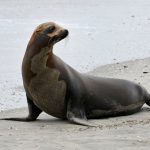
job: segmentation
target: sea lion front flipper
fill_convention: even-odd
[[[80,107],[82,106],[78,107],[72,106],[71,101],[70,99],[67,106],[67,119],[72,122],[78,124],[86,126],[95,127],[98,125],[93,124],[89,122],[88,122],[85,112],[84,108]]]
[[[27,101],[28,105],[29,115],[27,117],[21,118],[1,118],[0,120],[4,120],[17,121],[23,121],[27,122],[31,121],[35,121],[39,115],[42,111],[35,105],[31,99],[27,96]]]

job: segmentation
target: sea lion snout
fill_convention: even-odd
[[[61,40],[68,36],[69,32],[67,29],[63,29],[65,30],[61,30],[59,35],[58,36],[59,39]]]
[[[57,33],[52,37],[51,38],[49,45],[52,44],[54,44],[62,40],[68,36],[69,32],[67,29],[59,29],[61,30],[57,31]]]
[[[63,29],[65,30],[63,31],[65,36],[68,36],[69,32],[67,29]]]

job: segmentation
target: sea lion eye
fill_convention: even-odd
[[[43,33],[47,34],[51,33],[55,30],[55,26],[51,26],[46,29],[45,30]]]

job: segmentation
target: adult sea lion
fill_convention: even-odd
[[[150,107],[150,95],[144,88],[137,84],[126,80],[108,78],[96,77],[79,73],[64,62],[60,58],[53,54],[53,45],[68,36],[69,31],[65,29],[58,25],[52,22],[47,22],[49,23],[44,23],[38,26],[34,32],[30,40],[23,60],[22,67],[22,74],[24,86],[26,92],[29,111],[29,115],[25,118],[5,118],[6,120],[25,121],[32,121],[36,120],[40,113],[43,111],[52,116],[65,119],[66,118],[72,122],[83,125],[94,126],[86,120],[88,118],[98,118],[111,116],[128,115],[136,112],[140,110],[144,103],[148,104]]]

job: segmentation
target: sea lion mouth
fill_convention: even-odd
[[[60,32],[60,33],[56,38],[56,40],[57,42],[67,37],[69,33],[68,30],[64,30]]]

